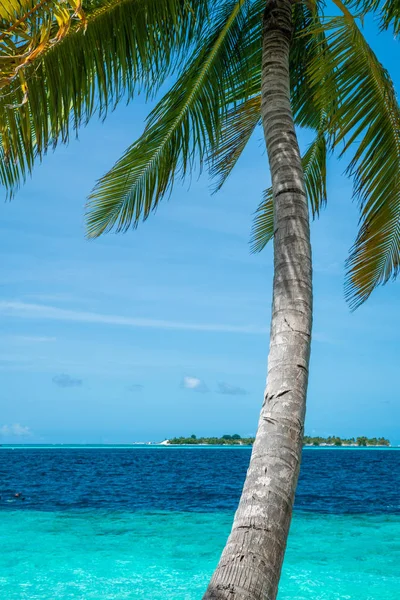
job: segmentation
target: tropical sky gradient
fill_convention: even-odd
[[[164,439],[178,434],[219,435],[227,433],[254,434],[265,381],[272,280],[272,247],[255,256],[250,254],[248,244],[252,218],[264,188],[270,183],[260,128],[223,190],[212,196],[206,173],[175,187],[170,199],[137,231],[86,242],[84,226],[84,201],[96,179],[103,174],[141,132],[148,107],[141,98],[127,106],[121,104],[104,124],[94,120],[80,135],[80,140],[49,155],[13,201],[0,206],[1,297],[0,302],[0,443],[114,443]],[[329,206],[312,228],[315,294],[315,317],[306,433],[320,435],[383,435],[400,444],[400,404],[398,384],[400,349],[399,283],[391,283],[375,292],[367,304],[351,314],[343,296],[344,262],[356,233],[358,214],[351,200],[351,183],[342,176],[345,165],[331,158],[328,178]],[[372,22],[367,26],[373,47],[400,89],[400,46],[387,34],[378,35]],[[307,132],[299,132],[303,148],[308,142]]]

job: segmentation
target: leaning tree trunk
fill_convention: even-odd
[[[308,209],[301,162],[290,103],[289,54],[292,30],[292,8],[290,0],[268,0],[263,23],[262,102],[262,118],[271,172],[274,197],[274,217],[275,221],[273,302],[267,384],[256,437],[242,494],[231,533],[203,600],[275,600],[288,535],[300,465],[303,438],[312,322],[312,275]]]

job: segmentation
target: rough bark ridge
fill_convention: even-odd
[[[273,300],[267,385],[249,468],[231,533],[203,600],[275,600],[289,529],[300,464],[303,437],[312,322],[312,276],[308,210],[300,156],[290,103],[289,64],[289,52],[292,33],[292,9],[290,0],[268,0],[264,18],[262,80],[262,118],[272,178],[275,206],[274,267]]]

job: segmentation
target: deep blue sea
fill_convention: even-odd
[[[158,448],[154,447],[50,448],[2,448],[0,452],[0,600],[11,600],[139,600],[200,600],[229,532],[234,511],[237,505],[250,456],[249,448]],[[398,600],[400,596],[400,449],[305,449],[293,520],[278,600]]]

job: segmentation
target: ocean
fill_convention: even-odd
[[[228,535],[250,457],[249,448],[159,448],[155,447],[43,448],[2,448],[0,452],[0,598],[6,600],[200,600]],[[305,449],[292,526],[280,585],[279,600],[398,600],[400,587],[400,449]]]

